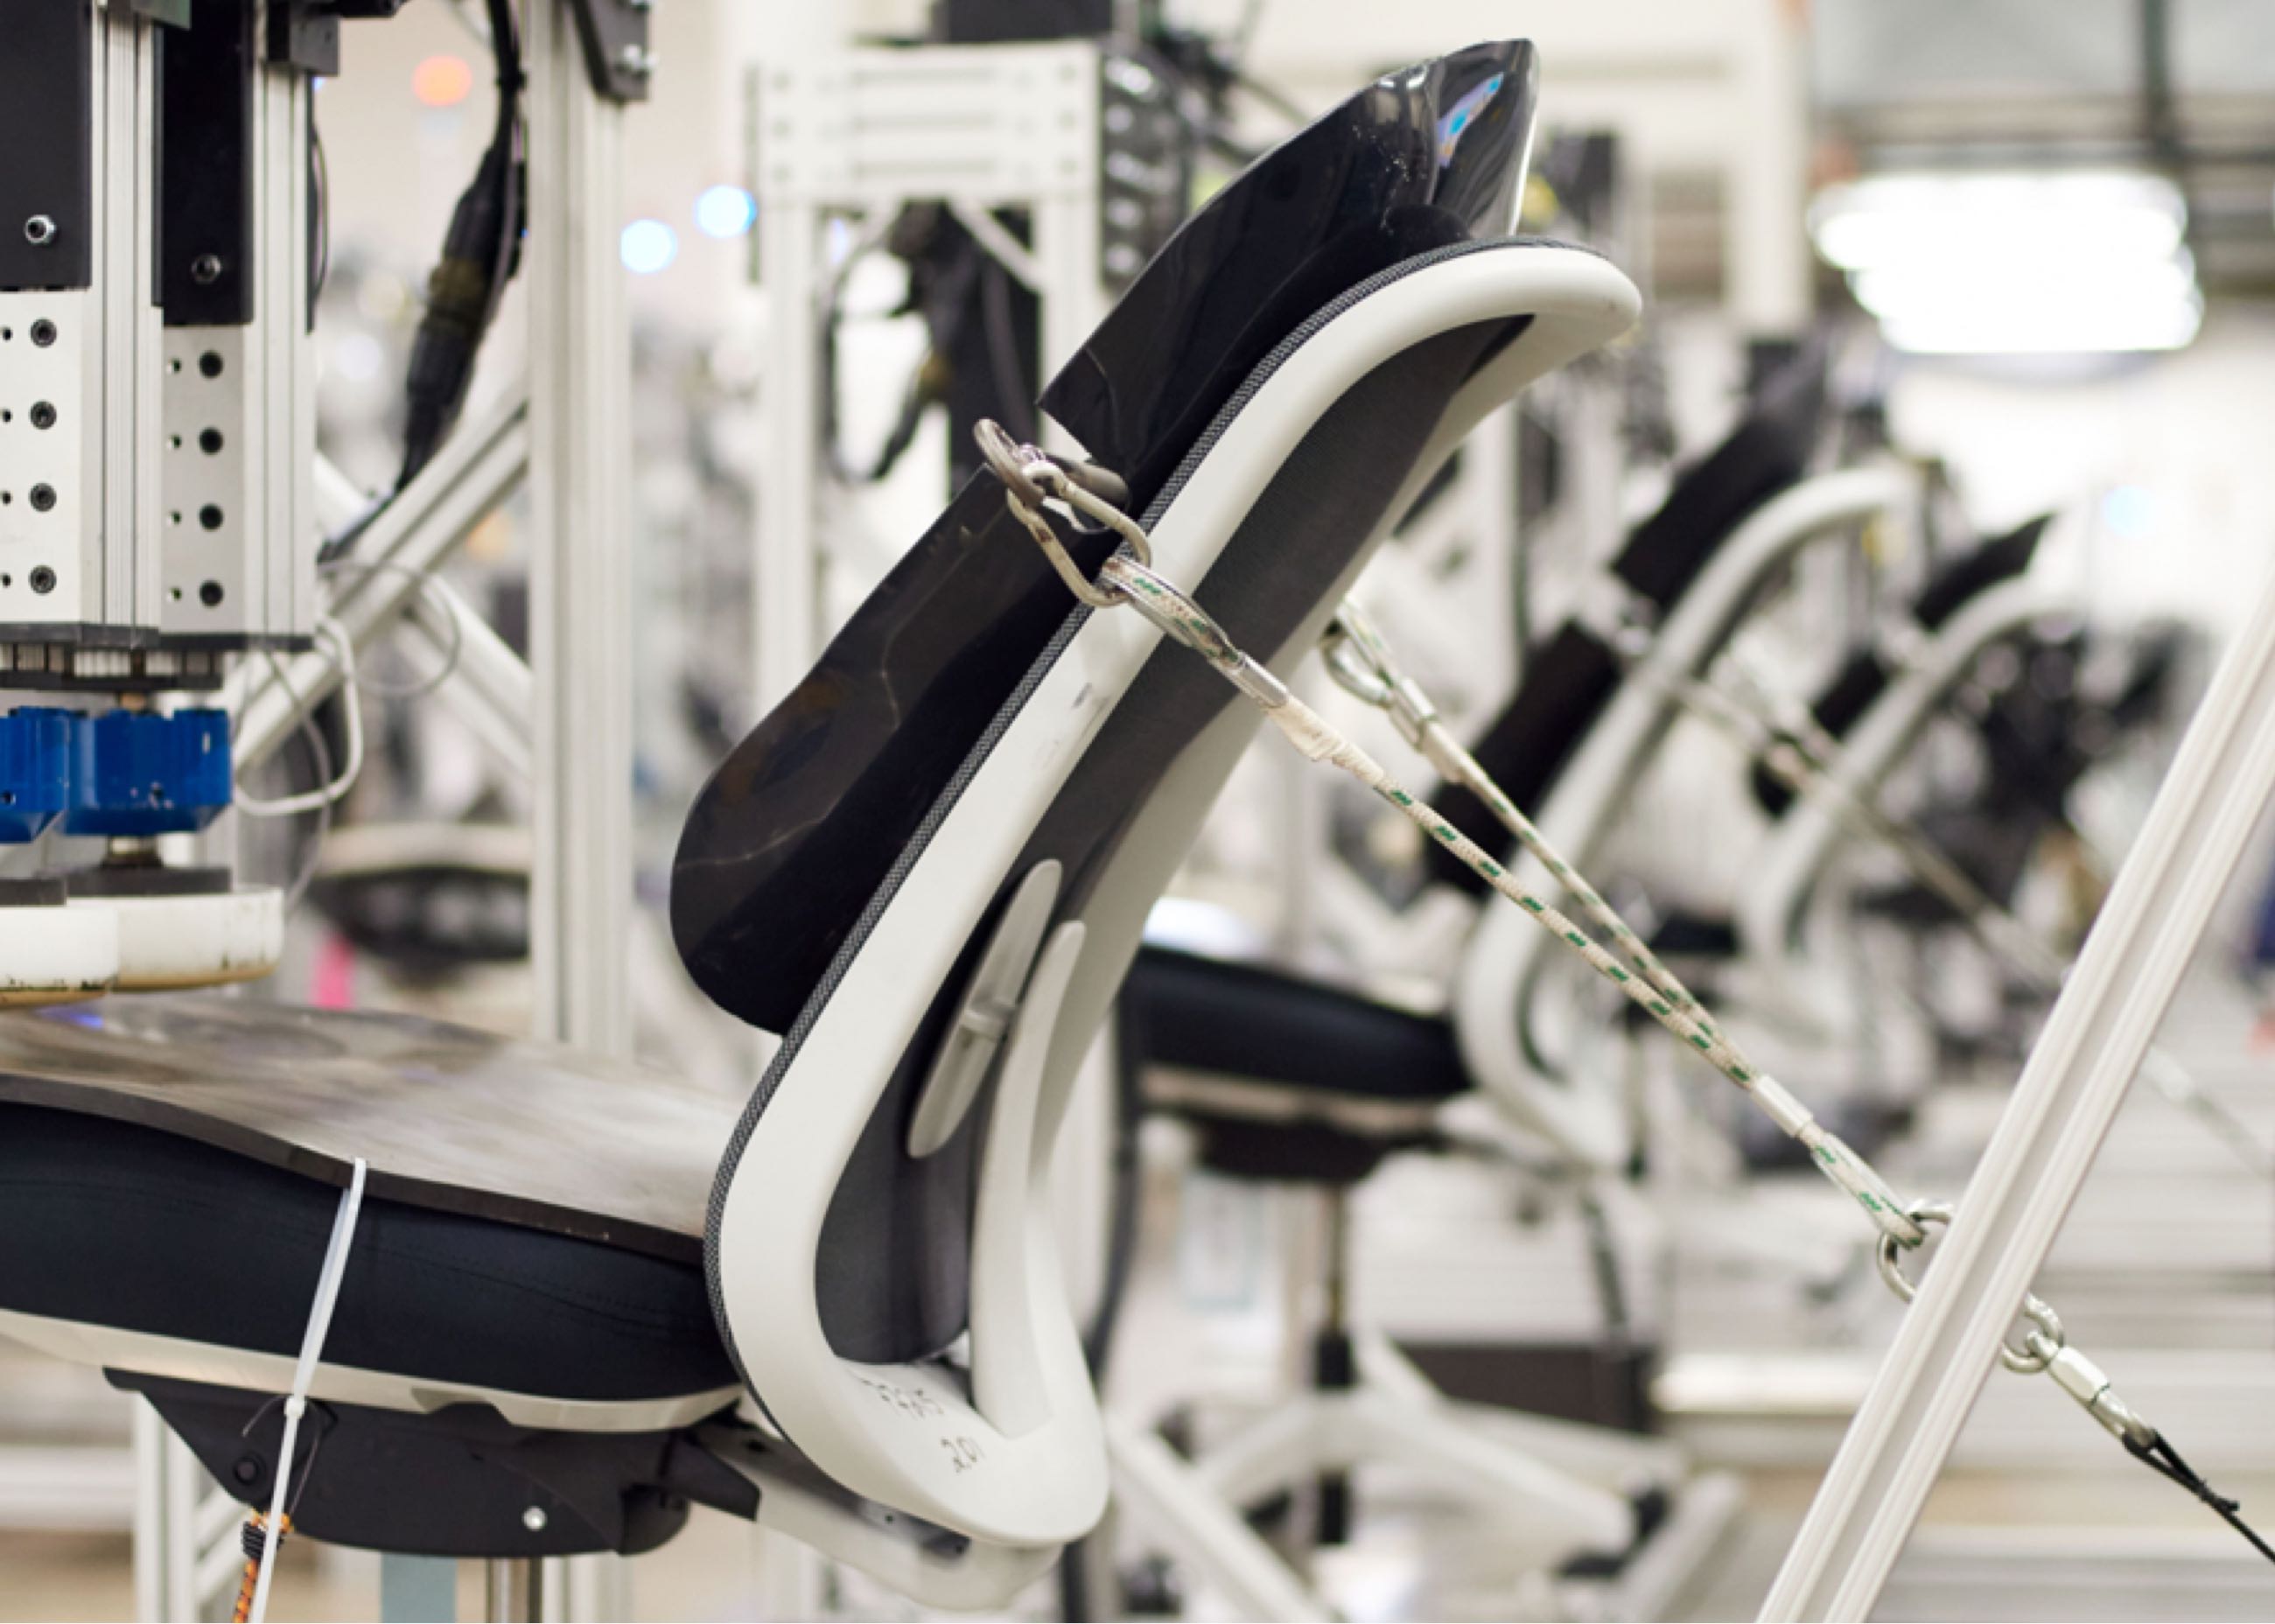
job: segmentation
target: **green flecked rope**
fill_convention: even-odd
[[[1644,1011],[1759,1104],[1778,1125],[1810,1150],[1814,1165],[1854,1199],[1880,1230],[1907,1246],[1917,1246],[1926,1234],[1878,1171],[1815,1119],[1774,1079],[1753,1066],[1720,1030],[1693,1016],[1658,986],[1636,975],[1547,899],[1523,884],[1441,814],[1399,784],[1373,758],[1293,695],[1264,713],[1304,755],[1348,772],[1396,809],[1505,898],[1513,902]]]

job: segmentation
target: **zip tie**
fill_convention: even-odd
[[[349,1185],[339,1204],[320,1274],[316,1293],[289,1393],[284,1401],[282,1439],[260,1560],[260,1570],[250,1612],[250,1624],[263,1624],[276,1557],[285,1523],[288,1484],[300,1422],[306,1410],[307,1397],[336,1303],[364,1193],[368,1167],[364,1158],[355,1158]]]

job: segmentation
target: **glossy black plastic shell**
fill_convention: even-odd
[[[1273,150],[1180,228],[1042,395],[1043,407],[1085,446],[1092,458],[1122,473],[1141,504],[1155,494],[1184,450],[1251,370],[1293,327],[1345,290],[1395,263],[1446,244],[1510,231],[1538,93],[1538,58],[1529,42],[1485,43],[1381,78]]]
[[[947,781],[1070,609],[1069,595],[1004,507],[1001,487],[984,474],[967,486],[829,644],[812,673],[722,762],[690,809],[675,862],[671,910],[676,946],[695,982],[721,1007],[764,1030],[787,1030]],[[1133,509],[1143,509],[1248,373],[1304,319],[1374,273],[1432,247],[1503,233],[1511,223],[1538,84],[1532,47],[1505,41],[1384,76],[1252,165],[1168,243],[1044,396],[1044,405],[1101,462],[1130,480]]]

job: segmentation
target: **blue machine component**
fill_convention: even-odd
[[[117,709],[94,716],[74,716],[71,796],[63,827],[71,835],[144,837],[201,830],[230,805],[232,795],[228,714],[214,709],[192,709],[164,715]]]
[[[59,708],[26,706],[0,716],[0,844],[20,844],[36,839],[70,804],[74,714]]]

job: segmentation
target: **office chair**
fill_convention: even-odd
[[[0,1021],[0,1331],[143,1392],[231,1492],[256,1504],[289,1468],[302,1533],[384,1550],[493,1559],[656,1548],[699,1502],[784,1530],[934,1605],[995,1608],[1097,1521],[1107,1493],[1106,1447],[1042,1197],[1069,1084],[1136,949],[1144,918],[1256,724],[1212,671],[1130,616],[1079,608],[984,475],[965,487],[834,638],[812,672],[722,763],[688,815],[674,876],[673,929],[690,972],[722,1007],[784,1039],[746,1103],[721,1102],[648,1069],[415,1020],[190,997],[113,1001]],[[1251,169],[1165,248],[1044,397],[1052,413],[1129,485],[1162,570],[1281,670],[1300,660],[1403,503],[1486,410],[1630,324],[1638,298],[1621,273],[1585,250],[1492,236],[1511,217],[1536,87],[1529,45],[1485,44],[1378,81]],[[361,1162],[368,1179],[299,1457],[279,1462],[280,1414],[339,1196]],[[1077,534],[1070,549],[1093,569],[1111,540]]]
[[[1269,1554],[1223,1515],[1319,1479],[1322,1533],[1332,1541],[1347,1531],[1349,1471],[1369,1462],[1402,1463],[1497,1516],[1510,1545],[1532,1552],[1546,1570],[1584,1556],[1599,1572],[1615,1571],[1660,1516],[1680,1458],[1662,1444],[1444,1400],[1382,1341],[1348,1316],[1347,1193],[1395,1151],[1443,1146],[1450,1115],[1480,1091],[1481,1076],[1462,1018],[1422,1016],[1310,978],[1150,945],[1140,955],[1123,994],[1124,1047],[1142,1066],[1145,1107],[1193,1125],[1199,1162],[1232,1178],[1319,1190],[1327,1210],[1326,1322],[1313,1328],[1314,1383],[1186,1465],[1134,1444],[1116,1462],[1144,1461],[1146,1479],[1128,1495],[1149,1505],[1148,1531],[1218,1584],[1261,1567]],[[1608,570],[1629,607],[1621,623],[1576,616],[1546,640],[1517,694],[1474,748],[1489,770],[1582,862],[1617,789],[1632,782],[1668,727],[1677,703],[1651,668],[1696,672],[1712,658],[1775,576],[1807,542],[1908,507],[1912,486],[1901,475],[1870,470],[1803,481],[1822,408],[1822,372],[1803,366],[1771,388],[1723,444],[1680,478],[1660,510],[1636,530]],[[1591,1170],[1621,1160],[1627,1124],[1599,1126],[1596,1100],[1569,1103],[1560,1090],[1522,1120]],[[1468,830],[1491,828],[1491,815],[1462,791],[1442,787],[1425,797]],[[1630,646],[1639,623],[1660,628],[1653,651],[1637,657]],[[1439,877],[1457,884],[1472,877],[1447,864]],[[1497,942],[1489,912],[1478,935]]]

